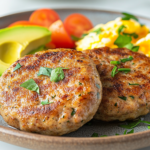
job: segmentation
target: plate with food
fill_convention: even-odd
[[[150,138],[150,117],[149,113],[150,107],[150,79],[149,75],[150,71],[150,35],[149,31],[150,23],[150,19],[123,12],[117,12],[87,9],[64,8],[62,9],[42,9],[14,14],[6,16],[0,18],[0,81],[0,140],[5,142],[32,149],[46,149],[74,149],[118,149],[135,149],[150,146],[149,142]]]

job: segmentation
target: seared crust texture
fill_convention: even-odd
[[[57,49],[55,50],[50,50],[37,53],[33,55],[28,55],[22,58],[13,64],[5,72],[0,79],[0,112],[5,121],[10,125],[22,130],[31,132],[35,132],[43,134],[52,135],[62,135],[76,130],[82,126],[87,122],[92,119],[96,112],[98,108],[101,101],[102,93],[102,88],[98,72],[94,63],[88,56],[80,52],[74,50],[66,49]],[[64,69],[65,78],[58,82],[51,82],[49,76],[42,75],[36,76],[39,71],[40,67],[57,68],[57,67],[70,68],[68,69]],[[19,86],[29,79],[33,79],[38,85],[40,90],[40,94]],[[47,99],[52,103],[42,106],[41,102]],[[18,62],[22,67],[15,71],[13,71]]]
[[[131,120],[143,115],[146,115],[150,110],[150,58],[145,56],[145,55],[135,52],[133,52],[127,49],[123,48],[111,49],[107,47],[103,47],[105,48],[100,48],[91,50],[83,51],[85,53],[92,58],[97,66],[97,69],[101,78],[101,80],[103,88],[103,92],[102,101],[96,114],[94,118],[99,120],[108,121],[118,120],[123,121],[128,119]],[[120,68],[129,68],[132,70],[128,73],[120,72],[115,75],[115,77],[110,76],[113,68],[114,68],[114,64],[110,64],[110,61],[119,61],[124,58],[128,58],[129,56],[133,56],[133,60],[122,63],[116,67]],[[140,85],[128,85],[130,84],[134,84],[136,83]],[[118,97],[126,97],[126,100],[121,98]]]

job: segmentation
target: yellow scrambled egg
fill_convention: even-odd
[[[120,18],[118,18],[113,21],[111,21],[105,24],[100,24],[94,27],[92,30],[88,31],[86,36],[82,39],[77,42],[76,41],[77,50],[81,51],[83,50],[90,49],[107,46],[111,48],[117,48],[118,46],[114,44],[119,35],[118,30],[123,24],[126,27],[123,29],[123,33],[130,35],[134,34],[137,35],[136,37],[132,36],[131,35],[132,39],[131,43],[135,46],[140,46],[139,48],[139,52],[141,52],[147,55],[148,56],[150,56],[150,38],[149,29],[146,25],[142,25],[138,22],[132,19],[128,20],[123,20]],[[96,29],[101,29],[101,32],[99,33],[94,31],[98,30]]]

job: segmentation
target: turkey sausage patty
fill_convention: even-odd
[[[98,71],[100,76],[101,76],[101,80],[103,88],[103,92],[102,101],[97,112],[95,116],[96,119],[99,119],[105,121],[109,121],[118,120],[123,121],[129,119],[134,119],[142,115],[147,115],[145,114],[149,113],[150,107],[150,58],[145,56],[145,55],[126,49],[123,48],[111,49],[107,47],[103,47],[105,48],[101,48],[92,50],[83,51],[85,53],[92,58],[97,66]],[[112,71],[115,66],[114,63],[118,63],[118,62],[121,64],[116,64],[117,69],[116,69],[115,73],[116,73],[114,77],[111,76]],[[128,68],[128,72],[122,71],[118,71],[119,68],[123,68],[122,70],[125,68]],[[117,62],[110,62],[112,61],[119,61]]]
[[[98,72],[94,63],[87,55],[80,52],[73,50],[57,49],[55,50],[50,50],[37,53],[33,55],[27,55],[11,65],[11,67],[5,71],[0,80],[0,112],[5,121],[10,125],[22,130],[31,132],[35,132],[43,134],[54,135],[62,135],[76,130],[93,118],[98,108],[101,101],[102,92],[102,88]],[[41,67],[45,67],[53,69],[59,68],[63,68],[61,72],[63,74],[64,72],[64,79],[60,76],[61,80],[57,82],[51,81],[51,76],[38,74]],[[18,65],[18,64],[22,65],[18,69],[14,71]],[[25,82],[24,86],[21,85]],[[58,74],[57,70],[55,73]]]

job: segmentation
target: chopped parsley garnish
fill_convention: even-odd
[[[50,80],[55,82],[59,82],[59,81],[64,79],[65,77],[63,69],[69,69],[67,68],[57,67],[59,68],[56,68],[51,71],[51,75]]]
[[[119,127],[126,128],[126,129],[130,129],[134,128],[141,123],[144,123],[150,125],[150,122],[146,121],[143,121],[139,119],[139,120],[131,122],[129,122],[126,124],[119,125]]]
[[[127,130],[125,130],[124,133],[124,135],[127,134]]]
[[[133,19],[137,21],[138,21],[138,18],[131,14],[124,12],[122,12],[123,18],[122,16],[122,20],[128,20]]]
[[[96,29],[91,32],[91,33],[94,32],[97,34],[100,34],[102,32],[100,27]]]
[[[123,96],[118,96],[119,98],[125,101],[127,100],[127,97]]]
[[[110,64],[117,65],[121,64],[120,63],[119,61],[110,61]]]
[[[134,133],[134,129],[133,129],[128,132],[126,133],[129,134]]]
[[[133,84],[129,83],[129,85],[140,85],[137,83],[131,83]]]
[[[50,68],[44,67],[40,67],[40,69],[37,75],[39,76],[42,75],[50,76],[52,71],[52,69]]]
[[[99,133],[93,133],[91,137],[99,137],[98,134]]]
[[[17,70],[22,67],[19,62],[15,67],[13,71],[13,72]]]
[[[117,106],[117,103],[115,103],[114,106]]]
[[[133,36],[135,39],[139,37],[138,36],[136,33],[130,33],[132,34],[126,33],[122,33],[125,35]]]
[[[55,95],[50,97],[52,97],[53,100],[56,96],[57,95]]]
[[[37,92],[39,94],[40,94],[39,89],[39,87],[33,79],[29,79],[29,80],[21,84],[20,87],[23,87],[29,90]]]
[[[150,126],[148,126],[148,129],[150,129]]]
[[[129,68],[119,68],[118,71],[121,71],[127,73],[131,71],[131,69]]]
[[[46,100],[41,102],[42,105],[45,105],[50,104],[55,102],[49,102],[49,100],[47,98]]]
[[[113,77],[119,72],[116,72],[117,68],[117,66],[114,66],[113,70],[112,68],[111,76]]]
[[[81,38],[83,38],[89,34],[87,33],[83,33],[85,34],[82,34]]]
[[[80,97],[81,95],[82,94],[77,95]]]
[[[72,108],[71,116],[73,116],[76,112],[74,108]]]
[[[98,84],[96,84],[96,86],[99,90],[100,89],[100,85]]]
[[[125,63],[125,62],[133,60],[133,58],[134,57],[130,56],[127,58],[121,59],[121,62]]]
[[[136,52],[139,50],[139,46],[133,46],[131,50],[131,51]]]
[[[81,81],[80,83],[79,81],[79,85],[82,85]]]
[[[121,25],[118,29],[118,31],[119,34],[124,31],[122,30],[127,27],[123,25]]]
[[[74,41],[78,41],[82,38],[77,37],[73,35],[71,35],[72,40]]]
[[[132,96],[128,96],[131,97],[133,100],[134,98],[134,96],[130,95]]]

